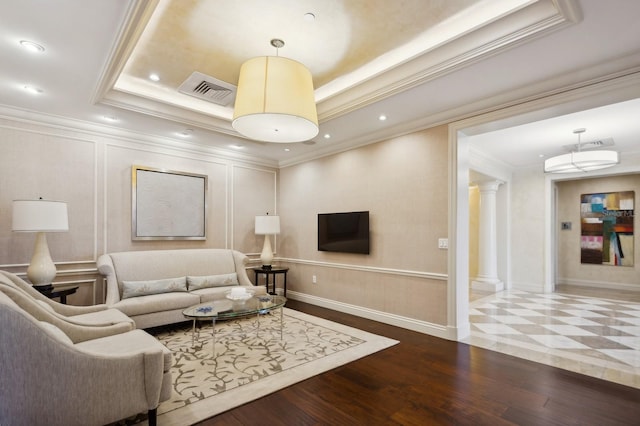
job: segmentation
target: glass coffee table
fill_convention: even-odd
[[[216,321],[242,318],[256,315],[259,322],[259,317],[278,309],[280,310],[280,340],[283,336],[283,308],[287,300],[285,297],[274,295],[248,295],[246,299],[229,299],[227,298],[199,304],[188,308],[183,311],[184,316],[193,320],[192,333],[192,347],[195,344],[196,322],[200,320],[212,320],[212,343],[213,355],[215,355],[215,327]]]

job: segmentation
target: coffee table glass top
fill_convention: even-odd
[[[188,308],[183,311],[184,316],[195,319],[200,318],[202,319],[213,318],[220,320],[228,319],[256,314],[261,314],[283,307],[287,300],[285,297],[274,295],[258,295],[245,300],[233,300],[225,299],[212,301],[199,304]]]

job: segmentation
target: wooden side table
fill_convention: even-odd
[[[79,287],[75,286],[76,287],[69,287],[65,288],[57,289],[51,285],[46,286],[34,286],[34,288],[41,292],[44,295],[51,299],[59,297],[62,304],[67,304],[67,296],[75,293]]]
[[[272,266],[271,269],[266,269],[261,267],[257,267],[251,268],[254,272],[255,276],[255,285],[258,286],[260,285],[259,279],[260,275],[265,277],[265,285],[267,293],[272,294],[276,294],[276,274],[283,274],[283,285],[284,295],[286,298],[287,282],[287,273],[289,269],[288,267],[284,267]],[[272,290],[270,293],[270,276],[274,277],[271,283]]]

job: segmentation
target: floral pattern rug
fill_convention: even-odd
[[[193,345],[191,322],[149,330],[173,353],[172,377],[173,383],[173,398],[161,403],[158,409],[158,424],[185,424],[204,419],[292,384],[390,346],[398,342],[393,340],[284,308],[282,335],[279,310],[265,315],[230,321],[217,322],[215,326],[215,354],[212,345],[211,322],[202,320]]]

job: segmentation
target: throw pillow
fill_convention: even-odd
[[[141,281],[123,281],[123,290],[122,299],[134,297],[172,292],[187,292],[186,277],[181,277],[179,278],[172,278],[159,280]]]
[[[216,287],[239,285],[237,273],[231,273],[229,274],[225,274],[205,276],[187,276],[187,282],[189,291],[191,291],[205,288]]]

